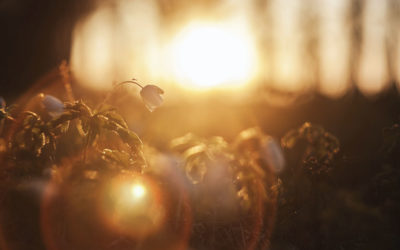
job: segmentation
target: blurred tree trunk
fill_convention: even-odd
[[[318,86],[320,79],[319,73],[320,71],[320,66],[319,43],[320,45],[319,36],[319,30],[320,26],[319,17],[319,13],[320,11],[317,5],[318,1],[312,0],[307,0],[305,5],[304,3],[300,11],[302,14],[302,26],[301,26],[303,38],[305,49],[304,53],[305,53],[304,63],[305,67],[309,67],[311,68],[306,70],[309,71],[311,75],[310,79],[312,80],[312,86]]]
[[[363,41],[362,27],[363,23],[362,24],[363,19],[364,1],[362,0],[351,0],[350,8],[348,17],[349,19],[349,23],[351,27],[351,36],[350,59],[350,79],[353,86],[356,84],[357,78],[357,73],[359,69],[359,65],[361,49],[361,45]]]
[[[399,81],[398,77],[400,74],[399,63],[400,65],[399,51],[399,38],[400,32],[399,34],[400,24],[400,2],[397,0],[389,0],[387,7],[388,7],[387,14],[387,24],[386,45],[387,61],[389,76],[391,82],[396,82],[396,80],[399,85]]]

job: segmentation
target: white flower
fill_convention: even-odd
[[[279,173],[284,169],[285,163],[285,159],[281,148],[279,144],[271,137],[267,136],[263,141],[261,151],[261,157],[263,161],[267,164],[274,173]]]
[[[163,101],[162,94],[164,94],[163,90],[157,86],[153,85],[145,85],[140,92],[140,94],[146,106],[149,110],[151,112],[152,112],[157,108],[162,105]]]
[[[49,95],[43,95],[42,97],[41,95],[42,103],[43,107],[44,107],[50,116],[54,118],[59,116],[63,113],[64,109],[64,104],[57,98],[53,96]]]

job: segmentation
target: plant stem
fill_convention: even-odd
[[[137,82],[136,83],[136,79],[131,79],[133,80],[129,80],[121,82],[115,85],[114,90],[123,85],[128,83],[132,83],[137,85],[138,86],[143,89],[143,86],[141,85]]]
[[[142,89],[143,89],[143,86],[136,81],[136,79],[131,79],[133,80],[129,80],[121,82],[115,85],[113,89],[109,92],[103,101],[98,105],[96,109],[98,109],[102,104],[107,103],[107,102],[111,97],[114,92],[120,87],[125,84],[129,84],[128,83],[137,85],[138,86]]]

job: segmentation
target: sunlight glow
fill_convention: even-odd
[[[400,52],[387,53],[389,47],[398,47],[396,9],[391,7],[394,1],[371,0],[359,2],[363,13],[360,17],[351,18],[352,6],[357,2],[342,0],[307,0],[308,5],[301,0],[271,0],[265,5],[255,1],[211,1],[214,8],[206,13],[195,10],[203,4],[171,4],[171,13],[165,14],[163,1],[150,0],[148,1],[116,0],[114,5],[105,1],[92,13],[78,21],[73,32],[70,61],[71,71],[77,82],[87,88],[104,91],[112,88],[114,82],[119,82],[133,77],[143,82],[159,83],[167,92],[177,96],[180,89],[193,90],[200,93],[205,90],[234,90],[240,92],[246,88],[258,84],[286,92],[300,92],[314,90],[331,97],[340,97],[352,88],[351,80],[366,95],[375,95],[388,87],[392,77],[400,78],[399,64]],[[353,22],[359,26],[363,38],[358,42],[354,39],[358,36],[353,36]]]
[[[360,63],[359,67],[357,83],[360,90],[367,96],[374,95],[379,93],[388,86],[389,81],[386,51],[386,25],[384,25],[386,21],[387,1],[371,0],[365,3],[365,11],[363,31],[363,43],[361,47]]]
[[[146,191],[143,185],[137,184],[133,185],[133,186],[131,191],[134,198],[141,198],[145,195]]]
[[[111,178],[109,182],[101,188],[99,197],[98,210],[102,220],[109,229],[136,238],[146,237],[156,231],[163,226],[166,213],[166,208],[162,191],[156,182],[151,177],[142,175],[134,175],[130,173],[124,173]]]
[[[250,36],[243,30],[231,28],[216,24],[192,24],[185,28],[175,39],[172,45],[172,51],[173,73],[180,84],[184,87],[192,89],[207,89],[218,86],[231,87],[240,86],[245,84],[252,78],[254,71],[256,54],[255,49],[249,38]]]

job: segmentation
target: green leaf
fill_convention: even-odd
[[[61,133],[66,133],[68,131],[70,123],[69,119],[68,121],[65,122],[61,124],[61,128],[60,129]]]
[[[281,139],[281,143],[282,147],[287,148],[292,148],[294,147],[296,143],[299,138],[299,134],[298,130],[291,130]]]
[[[195,146],[194,146],[186,150],[183,155],[187,160],[189,160],[194,157],[199,156],[206,153],[206,149],[207,149],[206,145],[202,144],[200,144]]]
[[[201,157],[195,157],[197,158],[192,158],[186,162],[185,167],[185,171],[187,176],[191,181],[193,184],[197,184],[202,182],[207,172],[207,168],[208,162],[207,160]]]
[[[142,148],[143,144],[138,135],[129,129],[122,126],[116,122],[112,120],[111,120],[106,117],[102,115],[98,115],[99,121],[100,119],[102,123],[101,126],[102,127],[109,130],[114,131],[118,134],[120,138],[132,148],[135,149],[140,149]]]
[[[24,128],[28,128],[34,126],[35,123],[40,119],[38,115],[36,113],[28,111],[26,111],[23,113],[25,116],[25,118],[23,120],[23,126]]]
[[[202,141],[198,137],[191,133],[187,133],[187,134],[181,137],[176,138],[171,141],[170,144],[171,149],[176,151],[179,152],[183,152],[192,147],[200,143]]]
[[[116,112],[114,111],[108,111],[108,112],[104,114],[108,119],[116,123],[125,128],[128,128],[128,126],[126,122],[122,116]]]
[[[83,120],[79,119],[76,123],[76,128],[80,135],[83,137],[87,136],[89,127],[88,128],[88,124],[87,120]]]
[[[126,143],[132,148],[141,149],[143,145],[143,144],[138,135],[132,131],[123,127],[119,126],[115,131],[118,133],[122,140]]]
[[[204,178],[207,172],[207,167],[210,162],[210,158],[208,156],[207,152],[207,148],[205,144],[200,144],[195,146],[194,146],[186,150],[183,155],[186,161],[185,162],[184,168],[187,176],[191,181],[193,184],[197,184],[203,181]]]
[[[78,112],[74,110],[68,110],[64,112],[60,116],[50,121],[50,126],[52,127],[56,127],[60,125],[70,121],[78,117],[79,117],[79,112]]]
[[[41,154],[43,148],[46,144],[46,137],[44,133],[39,133],[41,134],[34,134],[32,135],[34,140],[33,139],[34,145],[34,151],[37,156],[41,155]]]
[[[89,117],[93,116],[93,114],[92,109],[81,100],[80,100],[73,103],[65,103],[65,108],[68,110],[73,110],[79,112],[80,116],[84,116]]]
[[[115,150],[109,149],[104,149],[102,152],[102,159],[112,164],[115,164],[121,166],[128,167],[132,165],[133,163],[132,158],[131,160],[131,155],[124,151]]]

